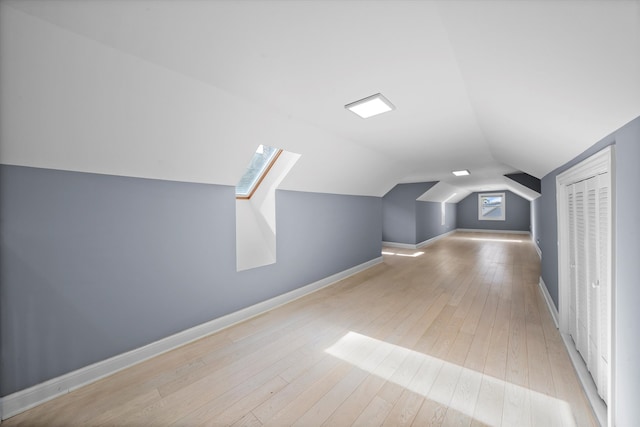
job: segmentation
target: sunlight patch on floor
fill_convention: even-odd
[[[412,254],[406,254],[393,252],[385,251],[381,251],[382,255],[391,255],[405,257],[416,257],[420,256],[424,254],[424,252],[420,251],[416,252]]]
[[[434,357],[350,331],[325,351],[329,354],[372,374],[394,383],[439,404],[450,408],[488,425],[517,425],[576,426],[569,404],[565,401],[513,384],[488,376],[478,372]],[[489,408],[487,397],[494,393],[497,404]]]
[[[469,240],[480,241],[499,242],[516,243],[520,243],[524,242],[524,240],[512,239],[507,239],[487,238],[468,238]]]

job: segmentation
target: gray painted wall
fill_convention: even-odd
[[[605,147],[614,143],[614,136],[610,135],[584,152],[573,160],[558,168],[543,177],[542,182],[542,196],[539,198],[540,202],[540,219],[541,225],[539,234],[540,246],[542,253],[541,275],[552,299],[557,309],[558,305],[558,246],[556,186],[556,176],[571,167],[599,151]]]
[[[640,177],[639,167],[640,159],[640,117],[616,133],[616,240],[615,253],[616,295],[615,299],[616,309],[616,370],[617,426],[636,426],[640,418],[640,406],[637,401],[640,394],[640,327],[640,188]]]
[[[152,180],[1,165],[0,170],[0,309],[1,380],[0,392],[4,396],[87,365],[133,349],[186,329],[305,285],[380,256],[382,204],[381,198],[281,191],[277,193],[277,264],[237,273],[235,265],[235,200],[233,187]]]
[[[416,199],[426,192],[430,188],[436,184],[436,182],[429,182],[425,183],[418,183],[398,184],[387,193],[382,199],[382,241],[410,244],[420,243],[417,240],[417,226],[416,221],[417,203]]]
[[[428,202],[418,201],[416,208],[416,232],[417,236],[416,241],[418,243],[431,239],[440,235],[456,229],[457,204],[445,203],[445,226],[442,225],[441,210],[441,203],[435,202]]]
[[[627,426],[635,426],[640,418],[640,407],[637,403],[637,398],[640,394],[640,342],[638,338],[640,331],[640,256],[640,223],[637,218],[640,207],[640,193],[638,185],[640,178],[638,167],[640,160],[640,116],[628,124],[606,137],[574,159],[542,178],[542,195],[540,204],[541,228],[540,236],[542,252],[542,277],[555,304],[558,305],[558,265],[556,196],[555,179],[558,174],[611,144],[615,144],[615,183],[616,187],[615,206],[615,267],[616,286],[614,299],[615,305],[615,345],[614,349],[616,364],[615,380],[616,386],[616,414],[615,425],[622,427]]]
[[[494,191],[495,192],[505,192],[506,202],[506,210],[505,221],[482,221],[478,220],[478,193],[472,193],[458,203],[457,214],[457,227],[465,229],[499,230],[512,231],[530,231],[531,219],[531,210],[529,201],[507,190]]]

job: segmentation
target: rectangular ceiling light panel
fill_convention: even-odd
[[[470,175],[470,172],[467,170],[460,170],[456,171],[451,172],[456,176],[465,176]]]
[[[345,108],[353,112],[362,118],[367,118],[396,109],[383,95],[379,93],[346,105]]]

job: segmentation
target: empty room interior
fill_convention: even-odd
[[[8,426],[189,425],[278,426],[638,426],[640,415],[640,0],[408,1],[0,0],[0,423]]]

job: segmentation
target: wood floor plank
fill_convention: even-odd
[[[390,378],[403,363],[409,353],[400,347],[395,347],[392,351],[382,363],[372,370],[371,374],[358,386],[350,396],[345,399],[342,403],[323,424],[325,426],[348,425],[352,425]]]
[[[312,368],[299,377],[294,381],[290,383],[259,406],[252,410],[252,413],[263,423],[271,419],[278,413],[291,403],[295,399],[311,387],[329,373],[338,368],[347,370],[347,365],[341,364],[337,359],[327,356]]]
[[[526,329],[527,353],[527,361],[530,372],[528,385],[531,390],[551,396],[555,395],[555,387],[546,344],[542,327],[539,323],[526,322]]]
[[[330,390],[321,398],[302,416],[293,425],[302,426],[321,426],[326,420],[339,406],[365,379],[370,374],[359,366],[354,366],[349,373],[345,376]],[[373,370],[382,363],[385,359],[392,351],[392,347],[385,346],[374,348],[374,351],[362,360],[362,367],[369,367]]]
[[[275,426],[292,425],[300,418],[322,397],[333,387],[339,382],[342,377],[346,375],[351,371],[352,367],[345,363],[339,363],[335,368],[321,377],[320,379],[291,400],[287,405],[275,414],[268,420],[263,423],[266,426]]]
[[[474,334],[472,335],[472,340],[466,357],[464,361],[464,366],[478,372],[483,372],[490,346],[491,333],[493,328],[496,315],[499,298],[498,294],[489,292],[483,311]]]
[[[521,288],[514,292],[511,308],[511,314],[508,345],[507,362],[505,379],[509,382],[515,384],[525,387],[528,385],[529,373],[526,334],[526,324],[524,312],[525,305],[524,300],[524,290]]]
[[[217,394],[211,393],[204,393],[203,398],[197,397],[191,400],[203,402],[201,406],[186,415],[175,422],[176,425],[196,425],[204,423],[208,420],[217,419],[221,413],[228,409],[237,405],[241,405],[243,401],[249,398],[260,390],[266,387],[275,388],[274,384],[283,385],[277,389],[283,388],[286,382],[279,377],[279,374],[292,364],[291,359],[285,357],[277,360],[269,366],[260,370],[254,375],[242,381],[234,381],[229,384],[229,389],[216,397],[212,399]]]
[[[504,394],[505,384],[503,381],[497,380],[487,375],[483,375],[481,384],[474,412],[472,425],[478,424],[483,425],[498,426],[502,425],[502,419],[504,403]]]
[[[482,381],[482,374],[463,367],[446,414],[443,422],[445,425],[458,426],[469,426],[472,421]]]
[[[382,425],[384,427],[389,427],[410,426],[415,418],[424,400],[424,397],[408,390],[404,390],[399,398],[389,412]]]
[[[271,396],[283,388],[288,384],[285,380],[277,376],[253,390],[241,399],[226,408],[221,412],[216,414],[208,419],[204,424],[232,425],[242,420],[243,417],[265,401]],[[257,422],[259,422],[256,417]]]
[[[424,426],[435,427],[443,425],[444,418],[446,414],[448,407],[444,406],[438,402],[427,399],[425,399],[411,425],[415,427],[422,427]]]
[[[509,426],[518,426],[527,427],[531,426],[531,396],[526,388],[507,382],[505,385],[502,421],[502,425]]]
[[[463,369],[461,366],[456,365],[446,362],[444,362],[427,396],[428,401],[436,403],[432,407],[433,416],[429,419],[435,420],[431,422],[442,423],[446,414],[448,408],[455,391]]]
[[[392,404],[385,400],[377,396],[376,396],[354,422],[351,426],[358,427],[368,427],[382,424],[392,408]]]
[[[506,376],[506,365],[509,348],[508,346],[511,323],[510,319],[511,305],[511,299],[500,298],[498,304],[494,324],[491,331],[489,347],[483,371],[486,374],[501,380],[504,380]]]
[[[340,405],[329,417],[322,425],[325,426],[331,426],[352,425],[355,421],[370,403],[385,383],[385,379],[373,374],[368,376],[348,398],[343,401]]]
[[[79,389],[4,421],[2,426],[194,425],[281,426],[403,425],[532,426],[597,426],[596,422],[538,286],[541,263],[531,241],[517,234],[458,232],[419,250],[390,248],[382,263],[309,295]]]
[[[252,413],[248,413],[241,419],[237,422],[232,425],[232,427],[258,427],[262,426],[262,424]]]
[[[378,394],[378,396],[386,401],[393,407],[403,392],[412,382],[416,374],[422,365],[423,359],[422,354],[415,352],[410,352],[404,360],[403,362],[393,374],[382,388]]]

